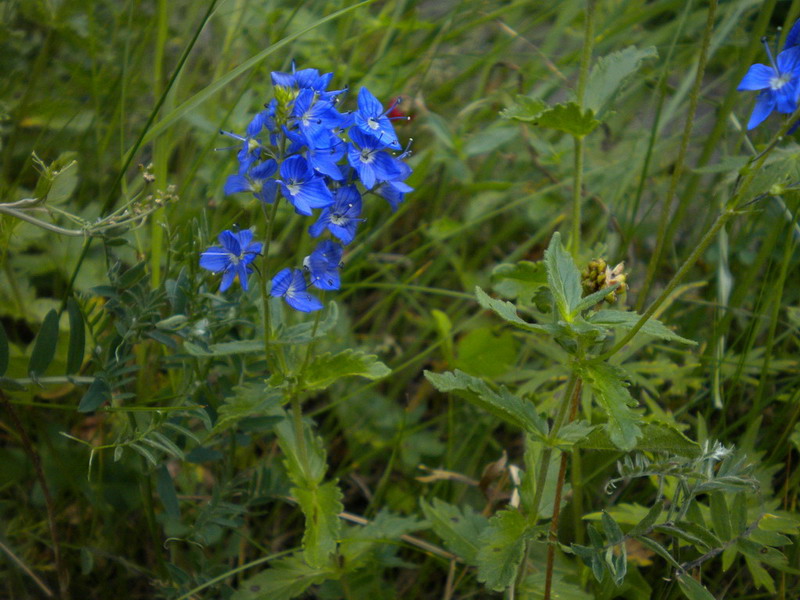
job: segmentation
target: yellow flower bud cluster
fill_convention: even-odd
[[[583,269],[581,279],[584,295],[589,295],[619,282],[619,287],[609,293],[604,300],[610,304],[616,302],[620,295],[624,295],[627,290],[626,275],[623,271],[624,269],[624,263],[617,264],[613,269],[608,266],[607,262],[603,259],[594,259]]]

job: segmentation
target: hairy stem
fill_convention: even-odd
[[[568,452],[562,452],[560,465],[554,500],[553,512],[548,539],[544,596],[544,600],[550,600],[551,596],[552,581],[555,553],[555,549],[558,539],[558,528],[560,513],[560,508],[563,489],[565,481],[566,469],[568,458]],[[578,378],[569,403],[570,408],[567,422],[571,422],[576,417],[582,386],[582,382]]]
[[[580,250],[581,208],[582,200],[583,170],[585,145],[583,136],[574,136],[574,143],[575,154],[574,159],[572,217],[572,230],[570,242],[570,252],[576,260]],[[584,99],[588,78],[594,41],[594,30],[595,0],[587,0],[583,48],[579,70],[579,77],[576,92],[576,101],[581,110],[583,109]]]

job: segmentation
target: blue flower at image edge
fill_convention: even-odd
[[[307,292],[307,285],[302,271],[298,269],[285,268],[274,276],[270,293],[274,297],[283,297],[290,307],[302,312],[310,312],[322,309],[323,306],[320,300]]]
[[[237,232],[225,230],[218,237],[221,246],[213,246],[201,254],[199,263],[201,267],[216,273],[223,273],[219,291],[224,292],[231,286],[237,276],[244,291],[248,289],[248,277],[252,270],[248,265],[253,262],[262,249],[262,243],[252,241],[253,233],[250,229]]]
[[[748,130],[756,127],[761,123],[775,110],[783,114],[792,114],[797,108],[797,97],[800,90],[798,83],[800,76],[800,46],[795,45],[780,52],[776,60],[772,60],[772,55],[767,46],[767,52],[772,66],[753,64],[737,87],[738,91],[760,91],[747,126]]]

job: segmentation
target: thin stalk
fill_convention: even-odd
[[[562,452],[558,478],[555,493],[552,518],[548,538],[544,596],[544,600],[550,600],[551,596],[552,581],[555,553],[555,548],[558,538],[558,528],[560,513],[560,506],[565,479],[568,456],[568,452]],[[569,403],[570,408],[568,422],[572,422],[577,414],[578,402],[581,394],[582,382],[578,378]]]
[[[271,211],[268,216],[266,207],[261,204],[267,221],[267,230],[265,236],[263,247],[260,293],[263,313],[263,333],[265,360],[269,365],[271,349],[271,327],[269,305],[269,298],[266,289],[269,271],[269,252],[272,238],[273,228],[281,198],[277,197],[274,202]]]
[[[536,488],[532,505],[531,515],[533,519],[538,520],[539,514],[539,507],[548,475],[549,465],[551,459],[553,448],[549,446],[543,450],[541,464],[539,472],[537,476]],[[578,383],[577,374],[571,373],[567,382],[564,395],[562,399],[550,433],[551,438],[556,436],[566,418],[573,394]]]
[[[653,255],[648,265],[647,273],[638,298],[636,310],[640,312],[646,301],[647,295],[656,273],[666,242],[666,236],[670,221],[674,196],[683,170],[703,81],[704,73],[708,57],[717,5],[717,0],[710,0],[705,28],[693,86],[690,95],[689,107],[678,154],[672,174],[668,191],[660,215],[656,245]]]
[[[570,245],[570,250],[574,258],[577,258],[580,251],[580,238],[583,170],[585,146],[583,136],[574,136],[575,155],[574,160],[573,186],[572,231]],[[587,0],[587,4],[585,20],[584,39],[579,70],[579,77],[576,92],[576,102],[582,111],[594,43],[594,32],[595,0]]]
[[[737,208],[746,196],[755,177],[768,157],[784,137],[788,130],[800,115],[800,108],[789,117],[764,150],[755,160],[755,164],[750,166],[746,174],[737,181],[736,190],[732,198],[726,203],[726,207],[692,252],[666,287],[632,328],[610,350],[599,357],[602,360],[606,360],[618,351],[633,338],[647,321],[670,296],[674,290],[687,274],[690,269],[715,239],[722,227],[738,212]]]

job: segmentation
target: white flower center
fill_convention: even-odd
[[[344,215],[333,214],[330,218],[330,222],[335,225],[342,226],[346,225],[347,221],[347,219]]]
[[[771,78],[769,83],[772,90],[776,91],[781,89],[785,85],[792,79],[792,73],[784,73],[784,74],[777,76]]]
[[[299,192],[301,188],[300,184],[296,183],[291,183],[286,186],[292,196],[296,196]]]
[[[379,127],[379,123],[375,118],[371,117],[367,120],[368,125],[373,131],[378,129]]]

